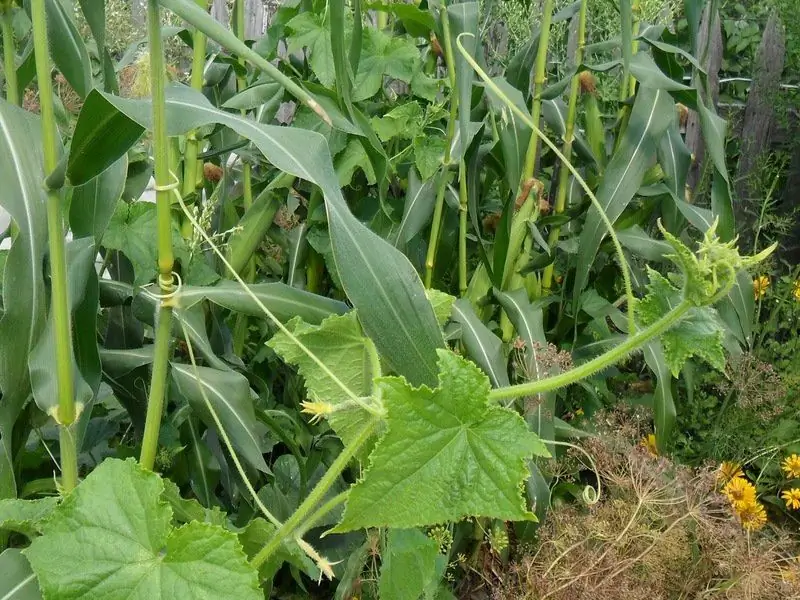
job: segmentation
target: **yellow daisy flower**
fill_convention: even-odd
[[[800,478],[800,456],[797,454],[793,454],[782,461],[781,469],[785,472],[787,478]]]
[[[760,529],[767,523],[767,518],[764,506],[760,503],[755,501],[742,506],[737,512],[739,519],[743,528],[748,531],[755,531]]]
[[[721,462],[717,476],[717,480],[723,484],[727,483],[734,478],[743,478],[744,474],[739,464],[728,461]]]
[[[797,280],[793,282],[793,289],[792,293],[795,300],[800,301],[800,279]]]
[[[795,510],[800,509],[800,488],[795,487],[788,490],[786,490],[781,493],[781,498],[786,502],[786,507]]]
[[[762,275],[753,280],[753,285],[754,295],[756,299],[763,297],[766,293],[767,289],[770,284],[770,280],[768,276]]]
[[[743,507],[756,503],[756,488],[748,481],[741,477],[734,477],[723,487],[723,493],[728,499],[735,510],[738,511]]]
[[[654,434],[649,434],[640,440],[640,446],[644,448],[651,456],[656,457],[658,456],[656,437]]]

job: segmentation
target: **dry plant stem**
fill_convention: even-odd
[[[542,10],[540,35],[533,78],[531,109],[532,122],[538,127],[541,113],[541,96],[546,80],[547,57],[554,1],[550,0],[545,0]],[[520,187],[533,176],[537,159],[539,139],[537,135],[532,134],[529,142]]]
[[[197,130],[188,133],[184,158],[184,173],[182,195],[187,196],[193,193],[197,187],[198,181],[198,158],[200,141],[197,137],[198,133]],[[192,88],[198,91],[202,91],[204,79],[204,75],[206,48],[206,35],[201,31],[195,30],[192,37],[193,43],[193,57],[190,84]],[[207,5],[207,0],[197,0],[197,5],[204,9]]]
[[[171,188],[174,184],[170,170],[169,142],[167,137],[165,107],[165,74],[163,50],[160,28],[160,9],[157,0],[148,0],[148,31],[150,47],[150,79],[152,94],[154,167],[157,196],[156,200],[159,285],[163,294],[167,295],[175,293],[172,270],[174,261],[172,243],[171,200]],[[171,334],[172,299],[162,300],[158,311],[155,339],[155,351],[140,462],[145,468],[152,470],[154,466],[165,396]]]
[[[570,172],[589,198],[593,205],[597,209],[608,235],[612,239],[620,266],[624,282],[628,307],[627,319],[630,335],[636,331],[634,311],[635,311],[635,301],[629,267],[620,242],[617,236],[613,225],[598,200],[585,180],[571,162],[561,152],[556,146],[538,127],[528,115],[508,98],[505,94],[491,79],[475,60],[466,51],[460,41],[460,36],[473,35],[469,33],[462,33],[456,41],[459,50],[464,58],[489,88],[527,125],[532,129],[533,134],[540,138]]]
[[[19,95],[18,84],[15,61],[15,48],[13,26],[13,15],[11,5],[7,5],[3,10],[2,19],[2,33],[4,57],[4,72],[6,83],[6,100],[11,104],[19,106]]]
[[[452,147],[457,119],[458,103],[456,73],[450,27],[446,6],[443,6],[441,10],[445,59],[450,85],[450,107],[445,154],[438,188],[426,258],[425,287],[430,288],[432,284],[433,273],[440,234],[444,204],[444,196],[448,181],[447,173],[450,167]]]
[[[74,383],[72,367],[71,328],[66,274],[65,237],[60,193],[56,190],[47,189],[47,215],[51,278],[51,311],[54,326],[56,370],[58,389],[58,409],[55,418],[59,425],[61,456],[62,485],[65,492],[69,492],[77,485],[78,475],[76,448],[70,427],[77,418],[74,394]],[[43,169],[45,174],[51,174],[57,167],[60,148],[54,113],[51,67],[48,46],[46,15],[44,0],[32,0],[31,12],[37,81],[39,89],[44,161]]]
[[[571,160],[575,123],[577,115],[577,106],[580,83],[580,78],[577,73],[572,78],[562,152],[567,160]],[[583,51],[585,43],[586,19],[588,0],[582,0],[579,13],[578,37],[577,46],[575,53],[574,64],[579,66],[583,60]],[[564,212],[566,203],[567,192],[570,186],[569,171],[562,166],[560,170],[556,200],[554,208],[554,214],[560,214]],[[551,288],[554,270],[554,262],[544,269],[542,280],[542,295],[547,295]],[[551,230],[548,237],[548,245],[551,255],[555,252],[556,245],[559,239],[560,227],[555,225]]]
[[[540,600],[544,600],[548,597],[568,587],[578,580],[591,574],[594,570],[617,544],[624,538],[628,531],[635,523],[643,504],[640,498],[633,513],[624,528],[613,542],[609,544],[601,555],[588,567],[575,577],[571,578],[564,584],[542,596]],[[567,555],[569,548],[556,558],[547,569],[545,576],[552,570],[559,561]]]

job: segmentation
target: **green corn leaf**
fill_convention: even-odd
[[[654,340],[643,347],[643,355],[648,366],[656,375],[657,379],[654,397],[654,417],[657,446],[660,452],[664,450],[667,442],[670,438],[675,425],[677,412],[672,391],[672,374],[666,360],[662,345],[658,340]]]
[[[139,367],[153,363],[154,357],[154,344],[149,344],[141,348],[125,349],[114,349],[100,348],[100,355],[101,361],[104,370],[115,376],[120,376],[130,372]]]
[[[204,394],[216,413],[232,444],[251,465],[263,472],[270,472],[263,457],[262,428],[256,418],[248,381],[244,376],[233,371],[221,371],[204,367],[197,367],[197,372],[192,365],[172,363],[172,378],[181,394],[185,397],[195,412],[201,417],[208,427],[216,428],[215,423],[206,405]]]
[[[345,303],[321,296],[280,283],[248,284],[249,290],[280,320],[285,322],[296,316],[309,323],[319,323],[332,314],[343,314],[349,310]],[[183,286],[180,296],[181,307],[188,308],[202,301],[207,300],[230,310],[252,316],[263,317],[263,312],[250,295],[235,282],[223,281],[212,287]]]
[[[509,385],[509,381],[506,366],[506,357],[504,353],[501,340],[484,325],[475,312],[468,300],[461,298],[454,302],[452,310],[453,321],[462,325],[461,340],[469,355],[483,370],[489,377],[494,387],[504,387]]]
[[[106,11],[105,2],[97,0],[79,0],[81,11],[88,25],[95,40],[98,52],[102,52],[105,46]]]
[[[621,39],[622,60],[624,67],[624,74],[627,76],[630,72],[630,68],[633,55],[633,23],[632,0],[619,0],[620,23]],[[628,81],[623,81],[620,85],[628,86]],[[623,98],[627,97],[629,93],[626,92]]]
[[[429,222],[433,213],[436,190],[436,178],[421,180],[416,169],[412,167],[409,171],[408,180],[408,188],[406,193],[403,216],[396,232],[396,245],[401,248],[417,235]]]
[[[520,182],[531,133],[530,128],[519,120],[518,116],[505,105],[490,89],[487,95],[494,110],[498,112],[500,116],[499,122],[500,146],[503,157],[504,172],[509,189],[516,190]],[[492,80],[516,106],[527,113],[527,107],[522,93],[513,87],[504,78],[497,77]]]
[[[41,532],[42,523],[52,512],[60,501],[55,496],[34,500],[10,499],[0,500],[0,531],[11,531],[20,533],[32,539]]]
[[[645,52],[639,52],[632,57],[631,66],[631,73],[639,82],[642,86],[669,91],[690,91],[692,88],[680,82],[673,80],[661,70],[650,55]]]
[[[11,216],[19,231],[6,256],[3,273],[3,312],[0,318],[0,391],[3,395],[0,405],[0,436],[3,446],[2,457],[7,461],[12,460],[11,443],[11,430],[30,393],[31,386],[28,368],[28,354],[35,344],[45,323],[46,297],[43,276],[44,256],[47,248],[46,207],[47,198],[41,182],[44,180],[40,117],[0,100],[0,177],[3,187],[0,204]],[[0,467],[0,496],[15,496],[13,469]]]
[[[547,456],[547,450],[537,436],[529,431],[523,420],[514,412],[488,403],[488,394],[491,387],[489,380],[476,366],[448,351],[439,350],[439,386],[435,388],[412,388],[404,378],[387,377],[379,380],[387,410],[387,431],[370,456],[370,465],[361,479],[351,490],[342,522],[335,530],[344,531],[370,527],[390,527],[407,528],[459,520],[469,515],[512,520],[533,519],[521,494],[522,485],[528,474],[526,459],[534,455]]]
[[[179,135],[208,123],[221,123],[250,139],[278,169],[319,184],[325,197],[333,254],[345,292],[358,310],[362,325],[391,367],[416,384],[436,381],[436,348],[443,346],[444,342],[418,274],[406,257],[356,219],[349,210],[340,190],[324,139],[319,135],[298,129],[263,125],[214,109],[203,96],[189,88],[171,88],[166,104],[169,135]],[[68,175],[73,183],[92,177],[104,162],[115,160],[137,140],[151,121],[150,102],[124,99],[94,91],[86,101],[77,125],[69,159]],[[96,160],[103,153],[105,160]]]
[[[469,134],[473,83],[475,75],[472,68],[457,47],[457,40],[462,33],[467,34],[460,38],[461,44],[467,53],[474,58],[482,52],[479,48],[479,7],[478,2],[471,1],[451,4],[444,7],[449,18],[451,33],[451,49],[454,56],[456,84],[457,90],[450,91],[458,93],[458,127],[461,139],[466,140],[472,138]],[[469,144],[465,144],[459,156],[463,154]]]
[[[28,561],[18,548],[10,548],[0,553],[0,572],[3,576],[0,580],[0,600],[41,600],[42,596],[36,577],[32,570]]]
[[[230,367],[216,355],[211,345],[207,332],[205,312],[201,305],[193,305],[188,307],[176,308],[173,312],[172,335],[187,342],[191,342],[194,348],[205,360],[209,366],[221,371],[227,371]],[[132,310],[137,319],[154,327],[160,301],[149,294],[139,294],[133,299]]]
[[[52,416],[58,405],[58,385],[57,376],[53,366],[56,361],[56,340],[52,312],[48,318],[39,340],[31,350],[28,360],[31,382],[34,399],[41,410]],[[72,314],[83,300],[91,280],[95,275],[95,261],[96,253],[93,238],[83,238],[68,242],[66,248],[68,299],[69,310]],[[76,408],[79,412],[90,404],[94,394],[92,388],[83,377],[76,361],[73,348],[71,348],[71,360],[73,364]],[[95,337],[93,329],[90,337]]]
[[[596,194],[598,201],[612,223],[620,216],[640,187],[649,164],[655,157],[658,142],[674,115],[674,104],[666,91],[641,87],[635,101],[628,126],[617,150],[608,165]],[[573,293],[576,303],[588,280],[589,272],[601,242],[607,232],[598,212],[594,205],[589,210],[579,241],[579,249]]]
[[[95,600],[115,598],[121,593],[131,600],[153,600],[186,598],[258,600],[263,597],[258,587],[257,572],[248,563],[235,534],[210,524],[193,522],[176,529],[171,524],[173,511],[163,498],[164,484],[158,475],[144,470],[132,460],[125,461],[110,459],[102,463],[62,502],[44,528],[44,535],[36,539],[24,553],[30,561],[45,595],[63,600]]]
[[[107,169],[88,182],[73,189],[69,210],[69,224],[75,238],[88,237],[94,237],[96,244],[100,243],[115,211],[117,203],[122,195],[126,183],[128,166],[127,156],[124,156]]]
[[[735,234],[734,215],[731,199],[730,182],[726,161],[726,145],[727,123],[724,119],[718,116],[712,107],[707,107],[700,96],[698,97],[698,108],[703,138],[707,151],[712,160],[715,170],[712,185],[712,210],[714,217],[719,219],[717,232],[721,240],[726,241],[732,240]]]
[[[725,367],[725,358],[723,347],[724,329],[717,313],[712,307],[693,307],[681,321],[661,336],[665,360],[673,376],[677,378],[685,362],[693,356],[703,359],[719,371],[723,371]],[[648,267],[649,282],[647,296],[637,303],[637,315],[644,326],[652,324],[681,302],[681,291],[670,283],[666,278]]]
[[[290,231],[288,235],[289,245],[287,264],[286,281],[286,285],[302,289],[305,285],[306,270],[305,269],[307,253],[309,247],[306,235],[308,228],[307,223],[303,223]]]
[[[657,153],[659,162],[664,172],[664,181],[669,190],[670,194],[675,201],[685,201],[685,191],[686,181],[692,159],[691,152],[684,141],[679,129],[677,115],[674,115],[671,123],[667,128],[666,133],[659,141]]]
[[[250,110],[259,108],[266,104],[270,104],[278,102],[282,99],[284,92],[283,86],[276,82],[269,81],[264,83],[258,83],[238,93],[226,101],[222,106],[224,108],[236,110]]]
[[[666,256],[672,254],[673,250],[671,246],[662,240],[657,240],[651,237],[637,224],[631,227],[617,232],[617,236],[622,246],[648,261],[657,262],[663,262],[667,260]]]
[[[57,68],[64,76],[72,88],[81,98],[85,98],[93,87],[90,58],[83,39],[65,5],[59,0],[45,0],[48,36],[51,57]]]
[[[428,586],[432,583],[437,571],[437,560],[439,556],[439,548],[437,542],[417,529],[390,529],[387,534],[387,543],[381,555],[382,559],[379,583],[379,595],[382,600],[418,600]]]

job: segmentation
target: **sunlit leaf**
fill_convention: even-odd
[[[172,509],[163,499],[164,485],[159,476],[145,470],[133,461],[109,459],[96,468],[59,506],[44,527],[44,535],[36,539],[25,552],[46,596],[62,599],[100,600],[118,597],[121,589],[129,599],[152,600],[186,598],[258,600],[263,597],[258,587],[256,571],[248,562],[235,535],[217,526],[195,522],[176,529],[171,525]]]
[[[547,455],[547,450],[537,436],[529,431],[523,420],[514,412],[489,403],[490,381],[476,366],[448,351],[439,350],[440,375],[438,388],[412,388],[403,378],[389,377],[379,380],[388,412],[386,433],[370,456],[370,465],[359,482],[351,490],[343,519],[337,530],[344,531],[368,527],[413,527],[459,520],[470,515],[512,520],[533,519],[522,496],[522,485],[528,474],[526,459],[534,455]]]

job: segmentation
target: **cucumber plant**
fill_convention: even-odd
[[[622,39],[605,41],[587,22],[587,0],[560,7],[545,1],[540,29],[501,74],[486,60],[479,3],[369,4],[317,0],[282,4],[262,39],[244,40],[243,1],[235,2],[232,29],[210,18],[203,1],[147,0],[148,39],[120,59],[105,49],[104,3],[79,2],[92,36],[85,41],[59,0],[33,0],[23,6],[2,3],[6,99],[0,102],[2,206],[12,218],[4,254],[0,327],[0,523],[4,598],[259,598],[278,590],[315,585],[318,594],[406,599],[452,597],[447,572],[456,553],[479,550],[487,530],[529,538],[551,501],[544,461],[580,432],[556,417],[560,400],[578,385],[595,394],[606,371],[641,354],[658,381],[652,400],[658,444],[667,444],[675,417],[673,384],[693,358],[722,369],[726,354],[747,343],[753,307],[747,270],[771,252],[742,258],[735,245],[722,121],[705,95],[703,66],[662,25],[639,23],[637,4],[620,0]],[[699,112],[716,175],[708,207],[686,201],[684,189],[690,157],[680,131],[678,102]],[[575,20],[576,48],[565,78],[547,81],[552,24]],[[171,81],[162,46],[173,35],[193,48],[188,81]],[[619,76],[619,103],[600,108],[593,81]],[[51,61],[80,103],[74,115],[54,90]],[[128,68],[143,83],[145,98],[120,93],[118,76]],[[179,31],[161,26],[165,9],[188,23]],[[140,201],[152,176],[155,203]],[[696,74],[696,88],[682,82],[686,70]],[[571,360],[554,361],[548,343]],[[603,51],[620,57],[591,63]],[[361,576],[378,561],[378,577]]]

